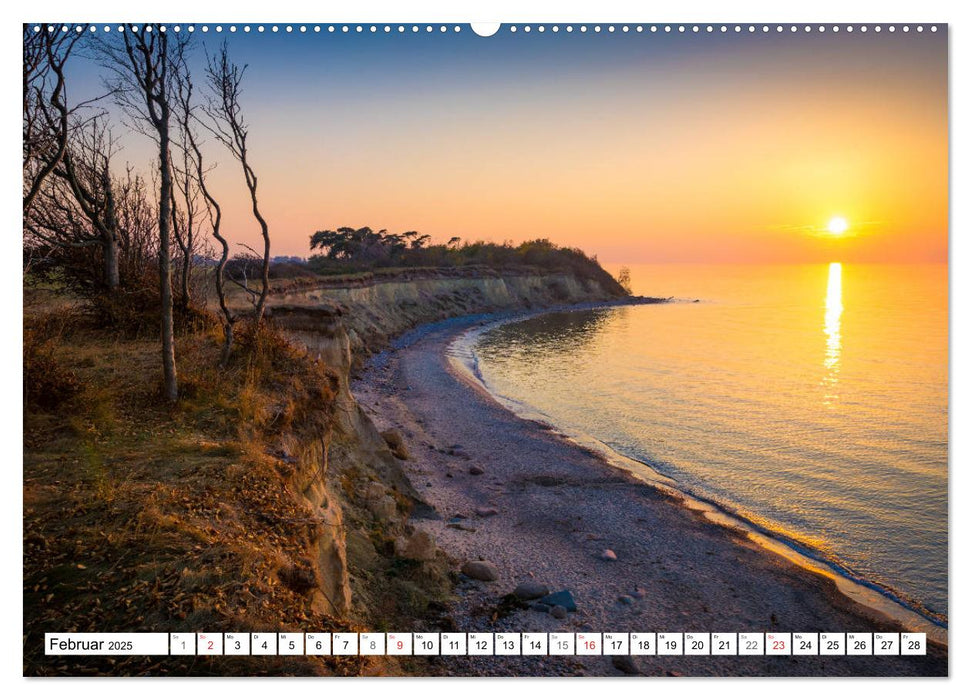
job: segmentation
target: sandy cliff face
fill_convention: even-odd
[[[446,580],[444,558],[426,534],[414,531],[406,520],[415,509],[434,517],[420,500],[386,441],[353,397],[349,387],[351,367],[392,338],[418,325],[451,317],[502,310],[606,300],[614,296],[593,283],[564,274],[450,279],[426,279],[380,282],[363,286],[298,291],[275,296],[268,315],[287,335],[338,374],[336,423],[332,432],[311,443],[290,446],[299,464],[293,483],[324,525],[318,529],[315,603],[321,612],[345,617],[361,607],[361,597],[369,606],[378,605],[379,587],[367,572],[379,566],[380,552],[408,560],[417,565],[416,579],[430,594]],[[362,576],[353,576],[357,566]]]
[[[316,559],[313,563],[318,588],[312,593],[315,610],[344,619],[353,614],[350,564],[348,560],[348,535],[351,530],[365,530],[373,524],[388,530],[400,529],[408,514],[413,491],[384,440],[349,392],[349,378],[352,358],[349,339],[342,322],[340,309],[325,303],[318,307],[305,307],[288,314],[278,311],[275,320],[287,329],[287,334],[338,375],[335,420],[332,430],[311,440],[304,439],[283,447],[297,463],[292,482],[295,491],[305,499],[321,524],[316,533]]]
[[[389,339],[421,324],[462,315],[512,309],[525,309],[556,305],[613,299],[617,296],[594,281],[560,273],[511,275],[490,277],[415,279],[399,281],[382,281],[366,285],[337,288],[306,289],[275,295],[273,301],[275,316],[288,328],[291,322],[282,319],[293,316],[303,331],[313,331],[307,324],[308,317],[297,312],[298,307],[330,308],[339,313],[355,360],[363,359],[361,351],[370,352],[384,346]]]

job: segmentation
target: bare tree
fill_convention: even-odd
[[[209,58],[207,73],[210,85],[214,94],[206,110],[209,117],[208,127],[214,135],[233,155],[241,164],[252,205],[252,212],[259,225],[264,243],[261,270],[262,286],[258,294],[254,294],[255,326],[258,330],[263,317],[269,289],[270,239],[268,225],[259,208],[257,194],[258,179],[250,164],[247,144],[248,127],[243,118],[240,102],[242,80],[246,67],[234,64],[230,59],[227,46],[224,42],[217,56]],[[247,283],[244,289],[250,291]]]
[[[76,130],[72,145],[66,150],[61,162],[54,170],[55,174],[65,181],[78,206],[90,223],[91,233],[101,244],[103,256],[105,286],[110,290],[116,290],[120,284],[118,223],[114,188],[111,173],[111,161],[115,148],[111,133],[104,118],[98,118],[90,123],[89,127]]]
[[[70,143],[52,171],[54,178],[45,180],[37,190],[34,200],[43,202],[43,206],[29,208],[24,215],[24,225],[26,238],[54,248],[85,248],[99,245],[102,253],[103,273],[100,286],[114,291],[120,284],[118,259],[120,238],[116,204],[116,185],[111,174],[111,162],[115,152],[115,144],[104,117],[96,117],[85,124],[71,129]]]
[[[24,235],[25,263],[29,262],[32,268],[60,268],[68,282],[86,289],[105,288],[104,264],[98,264],[96,269],[93,263],[97,255],[94,249],[101,246],[101,236],[78,206],[65,182],[57,178],[47,178],[35,196],[34,205],[24,213],[23,225]]]
[[[65,71],[70,55],[83,35],[87,26],[80,26],[80,30],[66,31],[59,25],[39,25],[38,29],[26,23],[23,27],[24,46],[23,91],[23,156],[24,178],[23,211],[27,211],[33,203],[46,179],[61,162],[67,149],[71,115],[75,109],[68,106]]]
[[[182,62],[188,34],[173,34],[153,25],[128,25],[121,35],[121,45],[116,41],[107,41],[102,46],[107,66],[114,76],[116,97],[135,125],[140,126],[155,140],[158,150],[159,193],[158,200],[159,271],[161,302],[161,330],[164,394],[171,402],[178,399],[178,386],[174,340],[171,246],[173,175],[171,156],[170,122],[178,69]]]
[[[175,241],[180,251],[179,270],[180,287],[179,306],[184,311],[188,311],[191,301],[192,275],[193,259],[199,247],[197,235],[201,210],[199,199],[200,192],[186,130],[182,126],[182,120],[176,108],[177,119],[179,124],[178,157],[179,163],[173,164],[174,178],[174,186],[172,190],[172,228]]]
[[[134,172],[130,164],[126,169],[124,180],[119,177],[116,181],[116,204],[123,263],[123,267],[133,276],[147,269],[152,262],[157,260],[159,248],[157,205],[152,204],[153,194],[143,177]]]
[[[224,366],[229,362],[234,336],[234,328],[237,318],[227,305],[225,289],[225,270],[229,258],[230,248],[228,241],[221,233],[222,209],[207,185],[207,177],[208,173],[198,138],[194,129],[193,106],[193,85],[189,71],[183,62],[177,74],[178,84],[178,117],[187,159],[186,170],[191,166],[194,170],[195,179],[202,196],[208,216],[211,235],[219,242],[221,253],[216,268],[215,285],[224,333],[224,341],[220,364]]]
[[[158,246],[156,209],[152,206],[150,190],[143,179],[129,165],[120,176],[109,172],[114,155],[113,141],[107,135],[107,129],[99,124],[85,128],[82,149],[72,145],[62,163],[40,189],[32,207],[24,214],[25,262],[44,270],[58,269],[65,273],[69,282],[86,290],[106,290],[114,292],[121,287],[129,289],[147,281],[146,272],[157,258]],[[79,140],[79,132],[72,132],[72,142]]]

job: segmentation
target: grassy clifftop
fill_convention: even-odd
[[[26,674],[360,674],[393,672],[385,660],[302,657],[109,659],[96,657],[44,657],[44,631],[339,631],[420,618],[448,590],[446,567],[432,555],[424,562],[395,555],[395,540],[408,535],[403,523],[411,506],[408,496],[385,484],[395,463],[384,445],[364,444],[334,416],[340,405],[341,369],[310,357],[305,350],[271,332],[242,342],[236,362],[219,370],[219,332],[203,315],[178,337],[183,396],[174,408],[160,398],[157,340],[100,328],[80,309],[63,300],[32,294],[25,307],[24,532],[24,669]],[[346,551],[349,532],[354,540],[350,560]],[[377,490],[382,497],[380,509],[371,502]]]

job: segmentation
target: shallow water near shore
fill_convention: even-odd
[[[687,492],[717,503],[817,558],[946,620],[947,610],[947,266],[875,266],[834,264],[807,266],[676,266],[632,268],[635,294],[677,297],[687,302],[546,314],[490,327],[474,335],[469,360],[489,391],[571,434],[589,436],[625,458],[648,465]]]

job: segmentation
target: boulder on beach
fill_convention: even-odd
[[[513,592],[514,596],[521,600],[531,600],[541,598],[549,594],[549,588],[542,584],[534,582],[525,582],[518,585]]]
[[[499,575],[497,567],[490,562],[483,560],[478,561],[467,561],[461,568],[461,572],[470,578],[482,581],[494,581],[498,579]]]
[[[434,539],[429,533],[421,530],[417,530],[410,536],[401,536],[395,542],[395,555],[401,558],[418,561],[430,561],[434,559],[437,549]]]
[[[566,618],[568,612],[566,608],[560,605],[555,605],[551,608],[550,613],[553,617],[558,619],[562,619]]]
[[[616,561],[617,557],[616,553],[610,549],[604,549],[599,557],[605,561]]]
[[[613,656],[611,660],[614,667],[627,675],[639,675],[640,671],[637,666],[634,657],[630,656]]]
[[[562,590],[557,592],[549,594],[540,599],[541,603],[551,606],[560,606],[571,612],[576,611],[577,607],[571,592],[568,590]]]
[[[474,475],[481,475],[485,473],[483,468],[476,466],[472,466],[469,470],[469,474]]]

